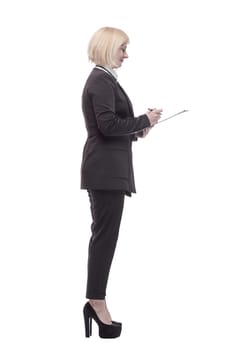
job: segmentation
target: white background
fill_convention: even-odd
[[[232,206],[233,202],[232,139],[232,16],[229,1],[171,1],[165,0],[136,2],[118,1],[20,1],[4,0],[0,6],[1,90],[0,94],[1,122],[0,128],[1,180],[0,303],[0,349],[57,349],[117,349],[135,345],[161,350],[232,349],[233,310],[232,253]],[[156,126],[147,138],[134,144],[134,160],[137,194],[126,200],[120,236],[108,286],[108,302],[113,318],[123,322],[122,337],[114,340],[98,339],[96,326],[92,338],[85,340],[82,310],[85,300],[87,246],[90,233],[89,203],[85,191],[80,191],[80,168],[82,149],[86,136],[81,107],[81,94],[84,83],[92,67],[86,56],[87,43],[94,31],[105,25],[118,27],[126,31],[130,37],[129,58],[118,72],[119,81],[131,98],[136,116],[144,113],[148,107],[164,108],[164,117],[186,108],[191,111]]]

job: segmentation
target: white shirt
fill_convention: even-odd
[[[97,64],[96,68],[101,70],[106,71],[112,75],[113,75],[113,76],[116,80],[118,77],[117,73],[116,72],[113,68],[105,66],[101,67],[103,66],[98,66]]]

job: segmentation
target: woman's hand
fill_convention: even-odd
[[[137,134],[137,137],[143,138],[147,136],[151,128],[152,127],[149,127],[142,130],[142,131]]]
[[[150,109],[150,110],[146,112],[146,114],[151,124],[151,127],[158,123],[159,120],[161,116],[162,111],[163,111],[162,109],[158,109],[154,108],[155,109]]]

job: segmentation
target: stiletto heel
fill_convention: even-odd
[[[114,338],[119,337],[121,333],[122,327],[121,323],[115,322],[114,321],[109,325],[102,322],[98,317],[95,311],[92,307],[89,302],[87,302],[84,307],[83,311],[85,327],[85,333],[86,337],[90,337],[92,334],[92,319],[94,319],[98,326],[99,330],[99,336],[102,338]]]

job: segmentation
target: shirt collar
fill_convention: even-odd
[[[105,66],[102,66],[96,65],[96,68],[101,69],[99,70],[107,71],[107,73],[110,73],[117,81],[118,76],[116,72],[113,68]]]

